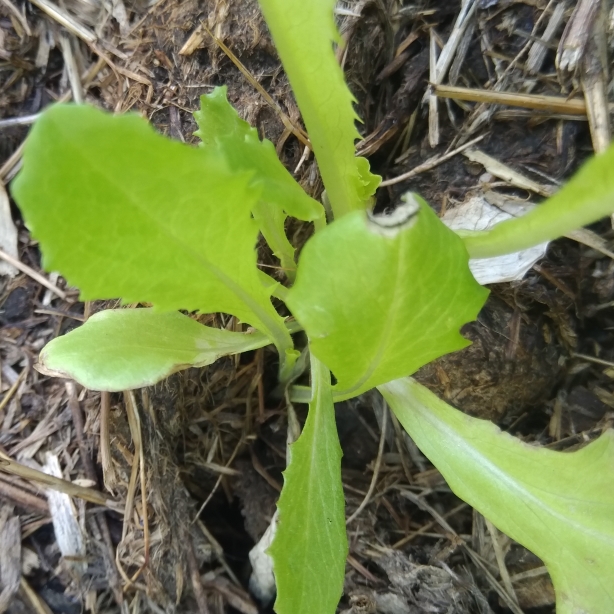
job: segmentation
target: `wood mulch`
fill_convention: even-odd
[[[267,349],[176,375],[153,389],[102,395],[36,372],[39,349],[112,303],[82,303],[59,275],[41,271],[40,254],[6,191],[20,167],[22,143],[38,113],[54,101],[85,101],[116,112],[140,112],[169,137],[193,144],[199,96],[227,83],[229,98],[243,116],[274,142],[282,159],[309,193],[319,198],[322,187],[313,158],[288,126],[301,126],[300,116],[255,0],[0,0],[0,515],[0,613],[272,612],[250,593],[248,552],[267,530],[282,483],[288,410],[274,395],[275,355]],[[497,205],[538,202],[553,191],[593,152],[603,151],[611,139],[613,8],[604,0],[421,0],[417,2],[347,0],[336,9],[346,48],[338,53],[363,121],[358,150],[386,180],[376,207],[391,207],[407,189],[419,191],[441,214],[475,197]],[[348,614],[554,612],[552,585],[542,563],[455,497],[374,393],[338,406],[350,543],[345,592],[339,611]],[[464,331],[474,345],[425,368],[418,377],[461,410],[493,420],[514,435],[557,449],[570,449],[599,435],[614,419],[614,233],[604,221],[586,233],[557,241],[521,281],[491,285],[492,295],[479,320]],[[289,229],[298,248],[308,239],[310,228],[297,224]],[[202,318],[210,324],[236,329],[235,319],[216,315]],[[278,265],[262,246],[262,263],[282,279]],[[307,408],[295,407],[302,421]]]

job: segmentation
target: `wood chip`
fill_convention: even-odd
[[[470,148],[463,151],[463,155],[472,161],[483,165],[487,172],[507,182],[511,185],[518,188],[527,190],[541,195],[547,197],[551,196],[557,189],[555,186],[545,185],[532,180],[492,157],[480,150],[474,148]]]
[[[70,497],[64,493],[49,487],[47,494],[52,521],[57,544],[64,559],[74,573],[81,577],[87,570],[85,559],[86,551],[82,533]],[[58,458],[55,454],[47,453],[43,470],[48,474],[60,479],[63,478]]]
[[[579,0],[561,38],[557,52],[556,61],[557,68],[561,71],[576,72],[587,46],[594,22],[600,10],[601,0]]]
[[[18,260],[18,238],[17,231],[12,219],[9,198],[6,190],[4,184],[0,181],[0,249],[5,253],[11,256],[14,260]],[[6,275],[12,277],[18,274],[19,270],[13,265],[6,261],[0,261],[0,275]]]
[[[19,518],[13,514],[12,506],[4,505],[0,511],[0,593],[0,614],[4,613],[13,602],[13,598],[19,589],[21,577],[21,531]]]

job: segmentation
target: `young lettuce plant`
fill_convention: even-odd
[[[74,379],[89,389],[117,391],[151,385],[183,367],[209,365],[219,357],[273,344],[279,352],[279,381],[285,385],[295,376],[298,353],[291,336],[295,328],[276,311],[270,297],[281,298],[308,336],[311,359],[311,388],[292,387],[291,396],[310,403],[303,434],[292,447],[279,504],[279,525],[270,553],[274,560],[278,614],[333,614],[342,594],[347,544],[340,466],[341,452],[335,426],[334,403],[377,387],[409,434],[447,479],[452,489],[501,529],[545,560],[555,585],[559,614],[599,614],[614,610],[614,588],[608,580],[614,572],[614,436],[610,430],[580,451],[567,454],[530,447],[485,422],[462,414],[407,377],[429,361],[468,345],[458,330],[476,317],[488,294],[471,276],[467,260],[513,252],[555,238],[614,211],[614,149],[592,159],[559,193],[524,217],[503,223],[488,232],[457,234],[448,229],[421,198],[410,193],[390,216],[367,211],[380,178],[370,173],[366,159],[355,157],[356,115],[331,43],[340,41],[333,17],[334,0],[259,0],[300,107],[335,220],[326,226],[323,207],[307,195],[277,159],[273,145],[259,136],[228,104],[223,87],[202,98],[196,117],[201,145],[193,147],[165,139],[137,115],[113,116],[86,106],[57,105],[44,112],[27,139],[22,170],[11,188],[33,235],[40,242],[45,269],[59,271],[88,300],[121,297],[124,303],[148,303],[154,307],[99,312],[78,329],[49,343],[40,354],[41,370]],[[257,269],[255,243],[260,232],[281,261],[293,285],[288,289]],[[251,332],[239,333],[205,327],[177,310],[228,313],[252,327]],[[316,234],[306,243],[298,264],[283,227],[287,216],[314,222]]]

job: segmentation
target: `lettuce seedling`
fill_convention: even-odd
[[[356,114],[332,45],[339,40],[333,17],[334,0],[261,0],[262,9],[297,99],[323,179],[334,220],[326,226],[323,206],[307,195],[278,160],[273,146],[241,119],[227,101],[224,87],[202,97],[197,114],[199,148],[163,138],[137,115],[113,116],[86,106],[55,105],[43,113],[26,140],[23,168],[11,187],[33,236],[40,242],[45,269],[59,271],[88,300],[120,297],[126,303],[148,303],[154,308],[108,310],[91,317],[82,327],[49,343],[41,352],[39,369],[73,379],[93,390],[122,390],[149,385],[184,367],[208,365],[219,357],[273,344],[279,353],[279,380],[285,386],[297,376],[293,329],[272,304],[272,295],[283,301],[308,336],[311,359],[311,388],[291,387],[291,397],[310,403],[303,435],[292,446],[279,505],[279,526],[270,552],[274,561],[278,614],[333,614],[342,594],[347,544],[340,466],[341,453],[334,420],[334,403],[377,387],[412,438],[448,480],[451,488],[500,528],[544,559],[555,584],[558,611],[563,614],[614,612],[614,565],[614,440],[610,431],[580,451],[569,454],[535,449],[497,430],[492,424],[463,415],[408,377],[424,364],[468,344],[458,330],[476,317],[488,294],[471,275],[467,260],[513,252],[558,237],[614,211],[614,148],[588,162],[562,190],[526,216],[503,223],[488,232],[456,234],[447,228],[419,196],[408,193],[394,213],[378,215],[368,210],[380,178],[370,172],[367,160],[355,156]],[[260,232],[289,274],[290,289],[258,270],[255,245]],[[205,327],[178,310],[228,313],[252,327],[246,334]],[[296,266],[294,249],[283,230],[288,215],[315,224],[316,232],[306,245]]]

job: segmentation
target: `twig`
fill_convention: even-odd
[[[14,383],[11,387],[5,394],[4,398],[0,402],[0,412],[2,412],[17,390],[19,386],[25,377],[29,369],[24,368],[19,375],[18,379]]]
[[[432,520],[395,543],[391,546],[394,550],[402,548],[408,543],[412,541],[418,536],[427,534],[427,532],[437,524],[435,520]],[[442,518],[448,518],[467,508],[469,506],[465,503],[461,503],[443,515]]]
[[[13,257],[0,249],[0,258],[4,260],[53,292],[59,297],[64,300],[66,300],[67,296],[65,292],[59,289],[42,275],[30,267],[24,264],[19,260]]]
[[[434,92],[432,87],[428,88],[429,94],[428,100],[429,106],[429,143],[432,148],[436,147],[439,143],[440,134],[439,130],[438,99]],[[429,32],[430,36],[429,59],[429,77],[431,81],[436,83],[438,78],[437,63],[437,43],[434,28],[430,28]]]
[[[572,358],[577,358],[605,366],[610,367],[614,367],[614,362],[608,361],[595,357],[583,354],[577,353],[572,353]]]
[[[311,149],[311,145],[308,136],[300,127],[296,126],[288,116],[273,99],[257,80],[253,77],[249,71],[224,42],[220,39],[202,22],[201,27],[208,33],[250,83],[261,95],[265,100],[277,113],[284,126],[293,133],[298,140],[305,146]]]
[[[124,395],[125,404],[129,426],[135,450],[134,456],[139,460],[134,464],[130,479],[131,493],[132,496],[127,497],[122,540],[125,539],[127,532],[127,525],[134,500],[134,494],[136,486],[135,468],[138,464],[138,472],[140,480],[142,514],[144,549],[145,553],[144,557],[144,561],[140,568],[136,571],[131,580],[133,582],[137,579],[143,570],[148,565],[149,559],[149,543],[150,539],[149,532],[146,483],[145,474],[145,463],[142,437],[141,424],[135,397],[133,391],[126,391]]]
[[[208,541],[215,552],[218,560],[230,578],[237,586],[241,586],[241,584],[237,577],[227,563],[224,555],[224,551],[221,545],[209,531],[204,523],[199,518],[196,523]]]
[[[436,77],[435,84],[440,84],[443,80],[454,58],[455,53],[466,29],[477,9],[478,5],[477,0],[466,0],[463,5],[455,23],[453,30],[440,55],[437,61],[436,70]]]
[[[82,104],[84,99],[83,94],[83,89],[76,60],[74,54],[71,40],[68,34],[62,33],[60,36],[60,45],[62,52],[65,66],[71,88],[73,100],[78,104]]]
[[[506,590],[512,599],[518,604],[518,599],[511,581],[505,562],[505,557],[499,541],[499,535],[496,528],[488,519],[484,517],[486,526],[491,538],[494,552],[502,582]]]
[[[13,170],[17,167],[21,160],[23,153],[25,145],[25,141],[23,141],[19,146],[4,163],[0,169],[0,179],[3,183],[7,183],[7,179],[9,179]]]
[[[95,469],[90,452],[87,447],[85,440],[83,418],[76,392],[75,384],[72,382],[66,382],[65,387],[68,397],[68,406],[71,412],[76,437],[80,455],[87,478],[95,482],[98,482]]]
[[[541,37],[532,44],[527,57],[526,66],[529,73],[534,74],[538,74],[542,66],[548,50],[548,45],[552,40],[563,21],[566,8],[566,2],[560,2],[555,6],[547,26]]]
[[[64,493],[117,511],[121,511],[121,506],[115,501],[108,498],[105,494],[95,490],[77,485],[69,481],[49,475],[45,473],[19,463],[4,454],[0,451],[0,471],[40,483]]]
[[[545,197],[552,196],[557,188],[553,186],[541,184],[532,180],[485,153],[477,149],[468,149],[463,154],[471,161],[481,164],[490,173],[516,187],[540,194]]]
[[[0,120],[0,129],[21,125],[31,125],[40,117],[40,113],[35,114],[17,117],[8,118]]]
[[[80,23],[67,12],[47,0],[29,0],[50,17],[76,36],[88,44],[93,45],[96,41],[96,36],[91,30]]]
[[[194,518],[193,522],[196,522],[205,508],[212,498],[217,490],[224,476],[220,474],[213,488],[207,498],[200,507]],[[243,438],[238,442],[225,466],[228,467],[231,465],[235,458],[238,453],[241,446],[244,442]]]
[[[223,577],[215,577],[209,581],[205,575],[205,581],[201,581],[204,587],[214,590],[224,596],[229,605],[243,614],[258,614],[259,610],[251,600],[250,596],[242,589],[231,584]]]
[[[32,32],[26,19],[22,13],[14,6],[10,0],[0,0],[13,14],[24,30],[28,37],[32,37]]]
[[[581,98],[567,98],[556,96],[550,96],[534,94],[529,94],[475,89],[446,85],[435,85],[435,93],[441,97],[465,101],[506,105],[511,106],[533,109],[547,112],[586,116],[587,111],[586,102]],[[609,106],[614,109],[614,104]]]
[[[603,17],[595,20],[592,29],[592,35],[589,40],[583,60],[583,69],[581,73],[581,81],[587,106],[587,112],[594,152],[603,153],[609,148],[611,138],[610,119],[608,107],[608,77],[607,73],[608,59],[605,26],[607,19],[603,10],[603,2],[599,2]]]
[[[423,497],[404,489],[400,490],[401,495],[413,502],[422,510],[430,514],[441,527],[457,540],[459,544],[463,547],[474,563],[480,567],[491,585],[514,614],[524,614],[518,605],[493,576],[478,554],[460,537],[443,517],[431,506],[425,501]]]
[[[352,567],[359,573],[364,577],[371,582],[375,584],[381,584],[381,580],[375,576],[367,569],[353,556],[350,553],[347,558],[347,563]]]
[[[52,610],[49,607],[39,596],[29,584],[24,576],[22,574],[20,581],[20,587],[26,597],[34,609],[36,614],[53,614]]]
[[[98,479],[90,451],[87,446],[85,439],[83,417],[76,392],[75,384],[68,381],[65,385],[68,395],[68,405],[71,411],[74,426],[80,454],[85,471],[86,476],[95,483],[98,483]],[[96,514],[92,521],[96,522],[101,533],[106,551],[104,551],[109,577],[109,583],[113,592],[114,597],[118,605],[121,605],[123,601],[123,594],[121,590],[118,569],[115,563],[115,553],[106,515],[101,511]]]
[[[601,3],[602,4],[601,0],[579,0],[567,25],[560,40],[555,62],[559,71],[564,71],[575,72],[584,53],[589,40],[593,25],[598,14]]]
[[[386,434],[388,415],[388,407],[384,402],[384,409],[382,418],[381,431],[377,456],[370,485],[366,495],[360,505],[350,517],[346,520],[346,526],[348,525],[362,512],[369,502],[375,489],[381,465],[386,438]]]
[[[205,592],[202,585],[197,561],[194,552],[192,543],[187,544],[187,559],[193,590],[198,606],[199,614],[209,614],[210,610],[208,606]]]
[[[0,475],[0,497],[11,500],[16,504],[30,511],[49,516],[49,507],[47,501],[22,489],[15,485],[6,481],[4,475]]]
[[[381,182],[380,186],[383,187],[402,182],[419,174],[430,170],[434,168],[484,139],[486,135],[482,135],[445,154],[433,156],[423,163],[417,166],[413,169],[395,178],[387,180]]]
[[[100,447],[101,463],[103,474],[103,482],[106,488],[112,493],[117,485],[117,477],[112,460],[110,441],[110,433],[109,429],[110,419],[110,393],[104,390],[101,394],[100,417]]]

